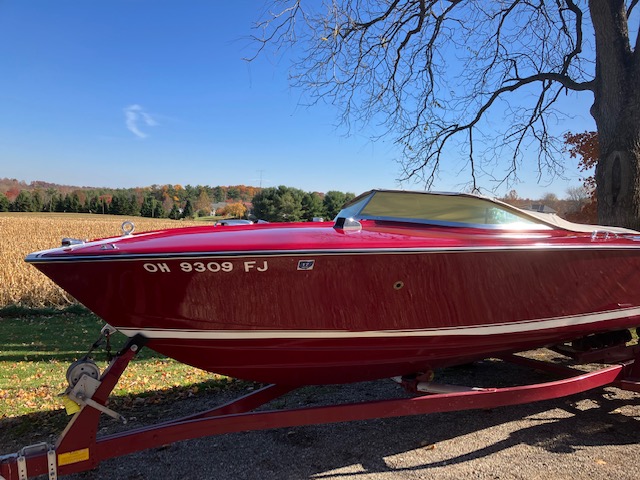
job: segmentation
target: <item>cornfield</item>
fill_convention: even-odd
[[[15,305],[30,307],[64,307],[77,302],[34,267],[24,262],[25,255],[32,252],[60,246],[61,239],[65,237],[88,239],[102,238],[122,235],[120,227],[123,221],[134,220],[136,232],[179,227],[197,224],[202,225],[202,222],[190,222],[137,217],[133,220],[123,216],[53,213],[2,213],[0,217],[0,308]]]

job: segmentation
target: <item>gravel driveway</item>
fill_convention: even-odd
[[[238,433],[187,441],[103,462],[97,470],[67,477],[71,479],[336,479],[361,480],[406,479],[593,479],[640,480],[639,450],[640,438],[640,395],[608,387],[571,397],[512,407],[504,407],[487,410],[443,413],[256,432]],[[308,387],[271,403],[274,408],[282,408],[406,396],[392,381],[384,380],[343,386]],[[440,373],[440,381],[479,386],[499,386],[525,382],[549,381],[551,377],[500,362],[486,361],[464,368],[448,369]],[[173,417],[208,408],[227,400],[228,394],[197,396],[174,405],[161,406]],[[161,412],[143,407],[127,414],[133,417],[130,427],[153,421]],[[102,423],[104,432],[117,429],[116,423],[106,418]]]

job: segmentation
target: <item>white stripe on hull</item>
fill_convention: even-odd
[[[629,308],[586,314],[497,324],[469,325],[458,327],[446,327],[426,329],[392,330],[360,331],[336,330],[201,330],[175,329],[145,328],[140,329],[132,328],[117,328],[127,336],[141,334],[148,338],[156,339],[226,340],[267,339],[318,339],[420,337],[451,336],[471,336],[494,335],[531,332],[535,331],[585,325],[636,316],[640,316],[640,307]]]

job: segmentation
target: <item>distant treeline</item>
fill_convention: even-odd
[[[306,221],[311,221],[315,218],[333,219],[342,208],[344,204],[356,196],[352,193],[345,193],[338,191],[330,191],[325,194],[314,192],[305,192],[299,189],[283,186],[262,189],[254,196],[252,204],[254,217],[271,222]]]
[[[243,185],[229,186],[153,185],[149,187],[125,189],[75,187],[39,182],[28,183],[5,178],[0,180],[0,211],[27,212],[54,212],[108,214],[178,219],[212,215],[252,216],[268,221],[288,221],[311,220],[316,217],[333,218],[345,202],[354,197],[352,193],[332,191],[326,193],[308,192],[284,186],[261,189]]]
[[[29,212],[58,212],[108,214],[178,219],[213,215],[254,218],[274,222],[310,220],[316,218],[333,219],[345,203],[354,198],[354,194],[332,191],[325,193],[304,191],[296,188],[284,186],[264,188],[243,185],[229,186],[153,185],[149,187],[122,189],[75,187],[38,182],[25,183],[14,179],[0,178],[0,211]],[[567,189],[567,198],[561,199],[552,193],[548,193],[538,200],[520,197],[514,189],[500,199],[519,208],[553,211],[564,218],[581,223],[595,223],[597,218],[595,201],[582,186]]]

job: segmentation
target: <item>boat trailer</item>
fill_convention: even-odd
[[[563,379],[530,385],[498,388],[473,388],[435,384],[420,377],[395,379],[408,390],[419,395],[411,398],[392,399],[335,405],[264,411],[254,411],[259,407],[303,385],[268,385],[221,406],[189,416],[127,431],[98,437],[98,424],[101,414],[105,413],[122,421],[127,421],[106,406],[108,397],[128,365],[147,341],[141,335],[129,340],[123,349],[117,353],[101,376],[79,365],[73,368],[74,384],[68,393],[78,409],[54,445],[42,443],[23,448],[17,453],[0,456],[0,480],[21,480],[40,475],[48,475],[49,480],[55,480],[59,476],[93,469],[105,460],[179,441],[227,433],[414,415],[430,413],[494,408],[558,398],[609,385],[640,393],[640,345],[623,345],[581,353],[570,348],[557,348],[558,352],[571,357],[581,363],[607,363],[612,364],[593,371],[587,372],[564,366],[514,355],[497,357],[502,360],[558,375]]]

